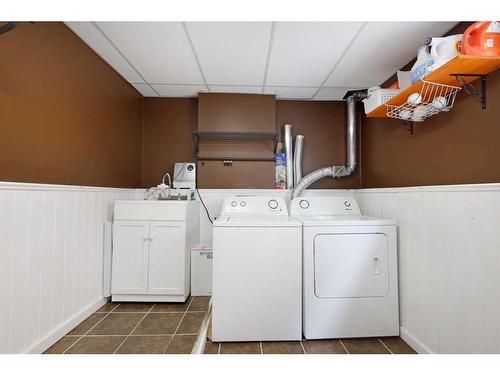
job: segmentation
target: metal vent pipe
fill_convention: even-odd
[[[293,156],[294,158],[293,163],[294,169],[293,173],[294,181],[294,186],[297,186],[300,181],[302,178],[302,164],[303,150],[304,136],[302,135],[297,135],[295,139],[294,155]]]
[[[306,188],[318,180],[329,176],[338,178],[348,176],[354,172],[357,162],[356,154],[357,144],[356,133],[357,135],[357,125],[356,102],[364,98],[367,95],[358,91],[347,98],[347,132],[346,136],[347,140],[347,162],[345,165],[325,167],[312,172],[306,176],[302,178],[295,188],[292,194],[292,198],[300,196]]]
[[[285,146],[286,168],[286,185],[287,189],[291,189],[294,187],[293,168],[293,160],[292,137],[292,124],[284,124],[284,140]]]

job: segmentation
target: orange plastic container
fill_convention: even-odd
[[[500,56],[500,22],[496,21],[484,21],[482,22],[477,22],[472,25],[464,32],[460,50],[462,54],[466,55],[485,56]]]

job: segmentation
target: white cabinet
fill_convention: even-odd
[[[185,301],[190,292],[190,253],[188,249],[194,244],[198,242],[199,230],[199,213],[197,201],[115,201],[115,207],[113,233],[112,301],[141,301],[174,302]]]
[[[114,247],[112,267],[112,294],[147,294],[148,274],[149,223],[144,221],[118,221],[114,223],[113,231]]]
[[[186,251],[179,251],[179,249],[185,249],[185,242],[183,236],[185,229],[185,222],[150,222],[150,229],[149,266],[148,294],[184,294],[184,260]]]

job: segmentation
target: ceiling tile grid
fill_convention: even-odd
[[[361,23],[353,22],[277,22],[268,71],[267,84],[271,86],[288,86],[319,87],[333,66],[342,54],[350,41],[359,29]]]
[[[347,91],[381,84],[415,56],[418,47],[423,44],[428,36],[442,36],[458,22],[67,22],[68,26],[87,44],[144,96],[185,97],[196,97],[199,92],[262,93],[275,95],[279,99],[312,100],[341,100]]]
[[[203,84],[203,80],[183,27],[180,22],[99,22],[97,25],[140,73],[149,84]]]
[[[208,84],[227,85],[262,85],[263,81],[272,22],[188,22],[186,25]]]

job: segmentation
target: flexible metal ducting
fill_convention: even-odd
[[[295,145],[293,159],[293,165],[294,169],[293,173],[294,179],[294,186],[297,186],[300,181],[302,178],[302,164],[303,150],[304,136],[302,135],[297,135],[295,139]]]
[[[325,167],[312,172],[300,180],[300,182],[296,185],[291,197],[294,198],[300,196],[306,188],[316,181],[325,177],[342,177],[351,175],[354,171],[357,163],[356,156],[356,144],[357,124],[356,101],[363,99],[366,95],[365,93],[357,92],[350,95],[347,99],[347,161],[346,165]]]
[[[287,189],[292,189],[294,185],[293,171],[292,138],[292,124],[284,124],[284,140],[285,146],[286,168],[286,185]]]

